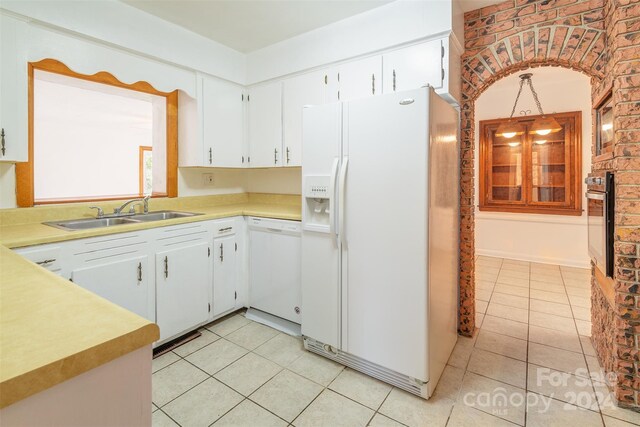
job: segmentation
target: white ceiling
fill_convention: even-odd
[[[247,53],[309,31],[389,3],[394,0],[120,0],[125,3],[225,45],[241,52]]]

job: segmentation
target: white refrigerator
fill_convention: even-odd
[[[457,340],[457,306],[459,235],[459,155],[457,111],[428,87],[346,102],[304,108],[302,163],[303,197],[302,240],[302,292],[301,325],[305,348],[425,398],[430,398]]]

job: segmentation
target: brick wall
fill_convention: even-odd
[[[616,373],[615,395],[621,405],[640,408],[640,2],[636,0],[510,0],[465,13],[465,52],[462,59],[461,152],[461,222],[460,333],[471,336],[475,329],[474,284],[474,180],[473,160],[474,152],[474,101],[485,89],[498,79],[526,68],[540,66],[560,66],[580,71],[591,77],[594,107],[608,92],[613,92],[615,140],[613,154],[592,158],[592,175],[603,175],[608,169],[616,174],[615,262],[614,278],[608,285],[592,278],[592,309],[593,341],[600,361],[607,371]]]

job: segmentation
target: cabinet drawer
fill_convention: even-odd
[[[48,247],[41,247],[23,248],[15,250],[15,252],[35,263],[53,272],[61,271],[61,263],[60,258],[61,254],[61,250],[60,246],[50,246]]]
[[[229,219],[225,220],[215,221],[213,225],[214,238],[217,237],[234,234],[236,233],[236,223],[235,219]]]

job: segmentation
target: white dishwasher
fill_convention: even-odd
[[[299,334],[301,295],[301,222],[249,217],[249,238],[250,242],[249,253],[249,294],[250,308],[258,310],[263,313],[257,313],[253,310],[246,314],[254,319],[294,334]],[[298,325],[286,325],[277,318],[285,319]]]

